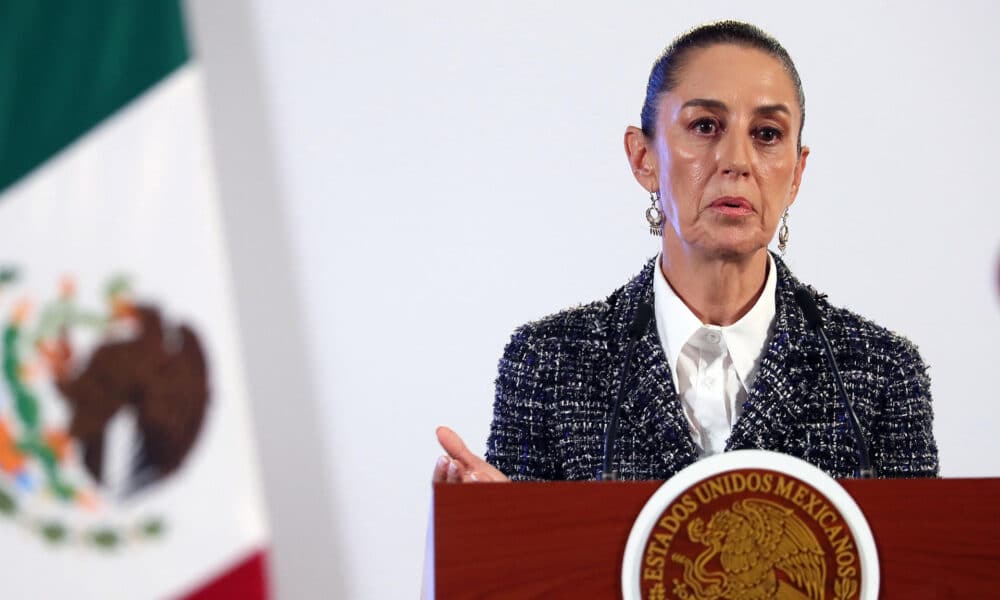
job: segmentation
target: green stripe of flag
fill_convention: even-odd
[[[6,188],[187,61],[189,55],[180,0],[7,0],[0,3],[0,191]]]

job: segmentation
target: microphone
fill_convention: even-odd
[[[601,480],[618,480],[618,472],[610,469],[614,458],[617,437],[617,430],[621,407],[624,396],[626,383],[630,375],[635,343],[646,331],[649,323],[653,316],[653,309],[648,299],[638,306],[628,329],[628,339],[626,347],[622,378],[613,404],[610,418],[605,432],[604,451],[601,474]]]
[[[823,328],[823,319],[812,293],[803,285],[794,290],[795,299],[803,313],[809,327],[817,332],[823,343],[826,355],[832,371],[840,398],[846,409],[858,445],[859,463],[859,477],[864,478],[870,478],[874,475],[868,443],[862,431],[861,426],[853,405],[847,394],[832,348]]]

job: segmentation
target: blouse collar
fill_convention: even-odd
[[[771,335],[776,309],[777,270],[772,256],[768,252],[768,269],[764,289],[751,309],[735,323],[727,326],[705,325],[683,302],[668,283],[660,267],[660,256],[655,260],[653,277],[654,309],[657,331],[675,383],[677,380],[677,363],[682,349],[696,332],[703,328],[720,332],[728,349],[735,369],[745,388],[749,391],[762,354]]]

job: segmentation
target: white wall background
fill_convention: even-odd
[[[1000,9],[992,2],[771,3],[755,9],[736,2],[458,2],[253,1],[193,2],[199,44],[206,64],[220,154],[222,189],[227,203],[244,332],[284,330],[285,351],[268,348],[268,335],[247,333],[250,368],[273,380],[303,378],[294,396],[257,398],[257,415],[269,491],[279,589],[285,597],[413,597],[419,585],[437,423],[452,424],[480,451],[486,445],[496,361],[514,326],[575,303],[601,297],[632,275],[657,248],[641,217],[648,201],[626,168],[621,139],[626,124],[637,123],[648,70],[658,52],[677,33],[700,22],[727,16],[753,21],[781,39],[803,74],[808,110],[804,139],[813,151],[792,217],[789,263],[798,275],[843,304],[911,337],[931,366],[942,464],[945,476],[1000,476],[1000,419],[993,376],[1000,317],[998,278],[1000,239],[997,159],[1000,45],[994,32]],[[279,286],[254,274],[261,260],[280,272]],[[245,46],[224,44],[237,28]],[[290,410],[306,416],[304,422],[281,416]],[[308,530],[315,523],[309,542],[291,533]]]

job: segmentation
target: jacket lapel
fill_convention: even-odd
[[[668,362],[657,333],[654,316],[646,331],[635,343],[629,379],[622,405],[619,452],[622,475],[628,478],[666,478],[697,459],[697,453],[673,383]],[[615,336],[619,344],[621,361],[625,360],[624,353],[628,343],[628,329],[640,304],[646,301],[653,303],[652,279],[656,262],[654,257],[643,271],[624,288],[622,296],[614,309]],[[613,366],[615,375],[612,379],[611,394],[617,394],[624,364]],[[642,461],[642,464],[627,464],[632,460]]]
[[[815,342],[810,339],[805,321],[794,297],[794,290],[800,285],[778,256],[774,257],[778,277],[776,297],[776,311],[774,328],[740,418],[736,422],[726,448],[728,450],[751,448],[778,450],[785,446],[790,424],[801,420],[803,405],[798,400],[810,396],[809,383],[812,379],[813,367],[809,355],[815,352]]]

